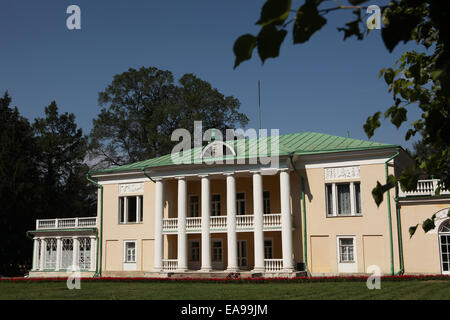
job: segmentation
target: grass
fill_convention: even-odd
[[[217,283],[195,282],[173,282],[169,283],[147,282],[81,281],[81,290],[68,290],[65,281],[47,282],[34,282],[22,281],[16,282],[0,281],[0,300],[22,299],[66,299],[73,300],[84,299],[95,300],[100,299],[104,300],[143,299],[174,300],[239,300],[243,299],[272,300],[278,299],[285,300],[306,300],[310,299],[319,300],[350,299],[417,299],[422,300],[433,299],[450,299],[450,281],[442,280],[411,280],[407,281],[381,281],[381,290],[368,290],[365,281],[355,282],[322,282],[300,283]]]

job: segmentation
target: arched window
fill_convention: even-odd
[[[445,221],[441,224],[441,225],[439,229],[439,232],[442,233],[450,233],[450,219],[449,219]]]
[[[221,141],[214,141],[210,143],[203,149],[202,154],[202,158],[211,158],[224,156],[230,155],[230,154],[234,156],[237,154],[236,153],[232,146],[225,142]]]

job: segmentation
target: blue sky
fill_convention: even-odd
[[[131,67],[151,66],[172,71],[177,80],[185,73],[192,73],[209,82],[225,94],[237,97],[241,103],[241,111],[247,114],[251,120],[248,126],[258,128],[257,81],[261,80],[262,128],[279,128],[281,133],[312,131],[346,136],[348,130],[351,138],[366,139],[362,126],[367,117],[379,110],[385,111],[392,104],[392,99],[383,80],[378,78],[379,69],[393,65],[402,52],[414,48],[414,44],[400,45],[391,55],[383,46],[380,30],[374,30],[364,42],[353,39],[343,40],[343,34],[335,30],[353,17],[350,11],[343,14],[330,13],[326,17],[329,23],[306,44],[293,46],[289,32],[278,59],[268,59],[263,66],[255,50],[253,60],[245,62],[233,71],[234,57],[232,50],[234,39],[247,32],[256,34],[258,29],[254,23],[258,20],[263,1],[249,0],[168,0],[164,1],[142,0],[125,1],[89,0],[2,0],[0,7],[0,93],[8,90],[21,113],[30,119],[43,116],[45,106],[55,99],[61,111],[75,113],[79,125],[87,134],[92,127],[92,120],[101,111],[97,101],[98,95],[111,81],[114,75],[125,71]],[[408,126],[398,130],[386,120],[371,140],[404,145],[410,149],[411,142],[405,143],[403,138]],[[66,8],[72,4],[80,5],[82,18],[82,30],[70,31],[66,28]],[[419,117],[418,108],[411,108],[408,115],[409,124]],[[303,2],[293,0],[293,8]],[[383,1],[372,1],[368,4],[382,4]]]

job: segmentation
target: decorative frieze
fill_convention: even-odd
[[[144,191],[144,183],[132,183],[128,184],[119,184],[119,193],[120,195],[136,193],[143,193]]]
[[[360,177],[360,167],[358,166],[348,166],[350,167],[345,167],[325,168],[324,171],[324,177],[326,181],[334,180],[353,179],[359,179]]]

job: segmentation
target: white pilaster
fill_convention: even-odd
[[[61,264],[61,258],[62,246],[62,242],[61,237],[56,237],[57,244],[56,257],[55,271],[59,271]]]
[[[253,204],[254,212],[254,267],[253,272],[264,272],[264,243],[263,220],[263,183],[262,176],[260,172],[253,172],[253,198],[254,206]]]
[[[237,251],[237,245],[236,222],[236,214],[237,210],[236,205],[236,192],[235,177],[231,172],[230,174],[226,174],[227,190],[227,232],[228,262],[227,271],[231,272],[235,272],[239,270],[238,264]]]
[[[164,183],[161,179],[156,181],[155,192],[155,236],[154,259],[154,270],[158,272],[162,270],[163,266],[162,262],[163,256],[163,249],[164,243],[162,230],[164,210],[164,196],[163,198],[164,190]]]
[[[39,266],[39,270],[43,271],[45,267],[45,259],[46,247],[46,243],[44,238],[41,238],[41,252]]]
[[[292,222],[290,206],[290,176],[288,170],[280,171],[280,198],[281,204],[282,242],[283,269],[286,272],[291,272],[294,270],[293,265],[293,261],[292,257],[293,255],[292,232]]]
[[[207,175],[203,175],[205,176],[201,176],[201,221],[202,226],[201,243],[201,257],[202,255],[201,264],[201,271],[208,272],[212,270],[211,255],[211,249],[210,226],[211,197],[210,192],[210,181]]]
[[[186,228],[187,206],[187,183],[185,177],[179,177],[178,180],[178,250],[177,254],[178,262],[178,272],[184,272],[188,269],[187,260],[187,239]]]

